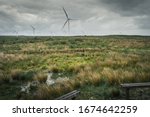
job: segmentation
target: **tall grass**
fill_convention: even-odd
[[[62,95],[63,94],[71,91],[72,89],[73,91],[73,88],[70,82],[66,81],[68,82],[64,82],[58,83],[52,86],[49,86],[45,84],[41,84],[38,88],[37,93],[36,91],[36,96],[33,98],[38,99],[52,99],[57,98],[57,97]]]
[[[22,71],[21,69],[12,69],[14,70],[10,70],[12,71],[10,72],[12,80],[22,80],[22,76],[21,78],[23,72]]]
[[[13,80],[12,79],[9,74],[4,73],[0,72],[0,84],[5,83],[9,83]]]
[[[0,75],[0,82],[6,81],[7,83],[11,79],[23,83],[27,81],[34,80],[40,82],[40,84],[35,92],[36,92],[37,98],[42,99],[53,99],[56,97],[72,90],[84,87],[91,87],[89,86],[97,87],[101,86],[105,84],[109,87],[117,86],[121,83],[128,82],[145,82],[150,81],[150,52],[149,54],[150,46],[150,37],[126,36],[105,36],[103,37],[52,37],[54,38],[46,37],[37,37],[36,40],[31,37],[21,37],[17,39],[13,37],[0,37],[0,68],[2,71]],[[71,78],[64,80],[57,80],[56,84],[49,86],[46,85],[45,82],[48,76],[42,72],[49,71],[49,70],[58,75],[60,71],[71,76]],[[111,88],[108,92],[115,96],[117,93],[116,89]],[[104,90],[104,94],[108,95]]]
[[[33,80],[37,81],[41,83],[46,83],[47,77],[47,75],[43,73],[38,73],[34,75]]]
[[[47,87],[45,88],[46,92],[50,92],[48,93],[44,93],[47,94],[52,95],[52,97],[57,96],[71,90],[83,87],[92,85],[95,86],[99,86],[103,84],[105,84],[108,86],[118,86],[122,83],[133,82],[145,82],[150,81],[150,73],[145,70],[150,68],[142,68],[141,64],[138,63],[142,60],[141,59],[139,56],[130,54],[124,58],[123,55],[116,54],[109,59],[109,61],[108,63],[108,59],[107,59],[103,61],[96,61],[95,63],[78,67],[78,70],[76,71],[77,75],[72,79],[66,81],[58,82],[61,84],[57,84],[51,87]],[[108,95],[116,96],[120,96],[120,90],[119,90],[114,87],[110,88],[109,88],[108,92],[109,94]],[[43,93],[39,96],[42,98]],[[49,96],[45,96],[43,97],[47,97]],[[138,67],[139,65],[140,67],[140,68]]]

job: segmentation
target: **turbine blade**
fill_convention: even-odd
[[[34,31],[36,29],[31,25],[31,27]]]
[[[33,26],[31,25],[32,30],[33,28]]]
[[[33,36],[35,33],[35,27],[34,27],[31,25],[30,25],[33,31]]]
[[[64,28],[68,21],[67,19],[62,28],[63,29]]]
[[[64,7],[63,6],[63,10],[67,18],[68,19],[69,19],[68,15]]]

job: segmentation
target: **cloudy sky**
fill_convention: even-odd
[[[150,35],[150,0],[0,0],[0,35],[10,35],[15,34],[15,31],[17,31],[19,35],[31,35],[33,34],[32,30],[31,25],[36,28],[35,33],[37,35],[69,35],[67,34],[76,35],[82,34],[85,35],[103,35],[118,34],[141,35]],[[70,33],[68,33],[68,29],[67,24],[63,30],[62,27],[66,20],[66,17],[62,9],[63,6],[65,8],[70,18],[79,19],[70,22]]]

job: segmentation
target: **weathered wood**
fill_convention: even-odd
[[[124,88],[137,88],[140,87],[138,88],[146,87],[150,87],[150,82],[146,82],[144,83],[128,83],[122,84],[120,85]]]
[[[126,99],[128,100],[130,96],[129,93],[130,89],[133,88],[141,88],[150,87],[150,82],[147,82],[143,83],[129,83],[121,84],[122,87],[126,89]]]
[[[56,100],[68,100],[75,99],[80,92],[81,91],[75,90],[73,91],[68,93],[60,97],[56,98]]]

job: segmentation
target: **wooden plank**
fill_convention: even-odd
[[[120,85],[124,88],[137,88],[140,87],[138,88],[142,87],[140,88],[145,87],[150,87],[150,82],[146,82],[144,83],[128,83],[122,84]]]
[[[130,96],[129,94],[130,88],[141,88],[150,87],[150,82],[146,82],[144,83],[129,83],[121,84],[122,87],[126,89],[126,99],[128,100]]]
[[[80,91],[75,90],[62,96],[56,99],[58,100],[62,100],[65,99],[63,100],[68,99],[72,99],[76,97],[79,92]]]
[[[77,90],[75,90],[73,91],[68,93],[58,98],[55,99],[57,100],[66,100],[73,99],[81,92]]]

